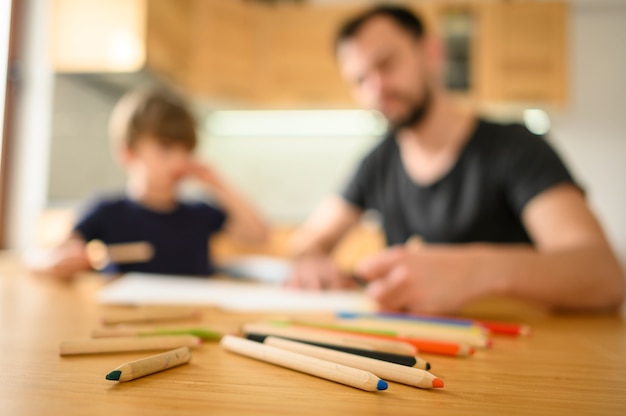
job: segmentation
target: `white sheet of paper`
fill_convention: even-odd
[[[168,276],[137,273],[128,273],[105,287],[99,292],[99,302],[106,304],[143,305],[209,305],[232,311],[251,312],[277,311],[284,312],[304,312],[315,311],[326,312],[349,311],[374,311],[374,303],[363,294],[355,291],[310,292],[289,289],[274,285],[206,278],[195,278],[179,276]]]
[[[291,262],[284,259],[269,256],[253,255],[238,256],[225,263],[220,265],[220,269],[228,276],[247,278],[259,281],[264,283],[279,284],[283,283],[288,277],[291,272],[292,266]]]

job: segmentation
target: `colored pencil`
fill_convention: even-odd
[[[271,336],[275,338],[285,339],[332,350],[339,351],[360,356],[383,361],[393,363],[399,365],[418,368],[425,370],[429,370],[431,368],[429,363],[421,358],[413,356],[394,354],[361,349],[341,346],[333,344],[320,343],[303,340],[295,338],[285,337],[265,334],[247,333],[245,338],[258,342],[264,342],[265,339]]]
[[[479,326],[488,330],[493,334],[521,336],[529,336],[532,332],[532,328],[524,324],[502,322],[474,319],[446,317],[413,314],[393,313],[384,312],[372,313],[341,312],[336,315],[341,318],[368,317],[375,317],[433,323],[443,325],[466,327]]]
[[[242,328],[243,332],[252,332],[286,337],[315,342],[334,344],[343,346],[375,351],[414,356],[418,353],[416,349],[413,345],[402,341],[377,339],[363,337],[356,334],[347,333],[337,334],[337,332],[317,328],[297,327],[284,322],[270,321],[271,322],[251,323],[245,324]]]
[[[294,370],[357,388],[367,391],[379,391],[388,389],[388,384],[372,373],[332,362],[289,351],[230,335],[225,335],[220,342],[223,348],[232,352]]]
[[[426,325],[410,322],[404,322],[388,320],[366,319],[335,320],[332,325],[348,326],[353,328],[362,329],[376,333],[414,338],[426,339],[435,341],[456,342],[465,343],[477,348],[487,348],[491,347],[492,341],[484,333],[482,329],[477,329],[477,331],[472,331],[468,328],[464,329],[445,328],[440,326],[432,325]]]
[[[123,336],[147,336],[170,335],[193,335],[205,341],[216,341],[220,339],[222,334],[212,329],[199,327],[192,327],[186,328],[182,327],[178,328],[145,328],[123,327],[102,327],[92,330],[92,338],[118,337]]]
[[[60,348],[60,355],[64,356],[67,355],[90,354],[125,352],[135,351],[166,350],[187,346],[188,347],[195,347],[201,344],[201,339],[190,335],[176,335],[174,336],[127,337],[90,339],[67,341],[61,343]]]
[[[412,368],[369,358],[323,348],[298,342],[273,337],[269,337],[265,339],[264,343],[272,346],[326,360],[371,372],[388,380],[426,389],[437,388],[443,387],[443,381],[434,375],[422,369]]]
[[[137,309],[133,310],[113,311],[109,311],[102,315],[101,324],[110,325],[128,323],[143,323],[163,321],[198,319],[201,315],[198,310],[192,309]]]
[[[369,331],[364,329],[349,327],[334,326],[326,324],[321,324],[321,326],[316,326],[319,324],[298,322],[293,325],[307,327],[307,324],[316,327],[321,327],[325,329],[339,333],[345,333],[358,334],[362,336],[376,339],[393,340],[405,342],[411,344],[422,353],[429,353],[461,357],[466,356],[473,355],[475,351],[473,347],[465,343],[436,341],[431,340],[407,337],[397,335],[392,331],[386,331],[386,333],[381,333],[381,331]]]
[[[191,352],[189,347],[182,347],[177,349],[158,354],[123,364],[107,374],[105,378],[109,380],[124,382],[132,380],[181,365],[187,363],[191,360]]]
[[[477,340],[471,340],[468,338],[455,337],[423,332],[415,331],[408,333],[380,328],[361,327],[354,325],[347,326],[320,322],[296,321],[291,321],[291,323],[297,326],[311,327],[335,330],[342,332],[384,336],[384,339],[394,339],[403,341],[412,340],[418,340],[427,341],[431,343],[447,343],[468,345],[472,347],[478,346],[482,348],[488,346],[487,339],[480,342]],[[417,347],[415,342],[410,343]]]

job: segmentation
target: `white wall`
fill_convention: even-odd
[[[11,10],[11,0],[0,0],[0,146],[1,148],[3,138],[2,136],[3,132],[2,130],[4,115],[5,94],[8,57],[9,37]]]
[[[277,223],[288,224],[296,224],[302,222],[321,200],[332,192],[341,190],[363,155],[379,140],[373,137],[310,137],[252,138],[218,137],[208,138],[200,150],[202,157],[210,160],[225,177],[259,207],[268,218]]]
[[[24,49],[21,53],[21,74],[19,96],[17,105],[16,136],[13,148],[10,184],[8,246],[16,248],[24,248],[29,245],[35,233],[36,220],[47,202],[48,151],[49,145],[52,81],[52,71],[48,54],[50,0],[24,0],[23,8],[25,19],[23,27]]]
[[[122,171],[114,161],[108,135],[108,122],[111,111],[121,96],[120,90],[105,87],[84,77],[72,75],[55,75],[54,86],[51,130],[50,135],[50,150],[48,184],[48,199],[58,205],[62,205],[91,196],[97,191],[123,189],[125,179]]]
[[[570,54],[571,58],[571,102],[566,111],[552,115],[553,127],[552,140],[588,192],[588,199],[599,218],[622,262],[626,266],[626,56],[624,43],[626,39],[626,1],[614,2],[578,2],[572,5],[571,14]]]

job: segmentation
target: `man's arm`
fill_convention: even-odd
[[[365,278],[372,281],[368,289],[370,295],[379,301],[383,308],[436,313],[456,311],[475,299],[491,294],[508,295],[554,308],[569,309],[606,309],[618,306],[624,299],[624,275],[597,221],[589,209],[581,192],[572,185],[559,185],[541,193],[528,202],[522,213],[522,220],[535,244],[535,248],[521,245],[472,244],[461,246],[428,246],[417,249],[397,247],[363,261],[356,270]]]
[[[518,268],[509,266],[508,278],[503,289],[506,293],[560,308],[607,308],[619,305],[624,300],[624,274],[598,222],[590,210],[581,192],[572,185],[560,185],[538,195],[528,203],[522,214],[524,224],[536,246],[536,250],[530,263]],[[515,262],[520,266],[525,264],[524,255]]]
[[[293,273],[288,283],[289,286],[313,289],[328,288],[337,288],[346,286],[349,281],[344,273],[338,270],[330,256],[330,254],[349,229],[359,221],[362,211],[347,202],[339,196],[333,196],[325,200],[294,235],[291,242],[291,251],[296,261]]]

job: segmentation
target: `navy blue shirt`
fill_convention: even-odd
[[[531,134],[522,124],[502,125],[480,119],[453,167],[442,177],[433,183],[423,185],[414,182],[405,170],[395,137],[392,133],[366,157],[343,193],[344,199],[358,208],[380,211],[388,245],[404,244],[410,236],[420,236],[424,241],[432,243],[459,243],[480,242],[503,243],[531,243],[530,238],[522,222],[522,212],[528,202],[542,192],[556,185],[566,183],[575,184],[569,172],[557,154],[542,137]]]
[[[83,214],[74,229],[85,241],[100,240],[106,244],[127,243],[146,241],[152,244],[154,252],[151,260],[142,263],[114,264],[107,268],[106,272],[140,272],[166,274],[208,275],[214,272],[209,250],[209,237],[223,227],[226,217],[224,212],[203,202],[181,203],[171,212],[159,212],[148,209],[125,197],[110,198],[100,198]]]

